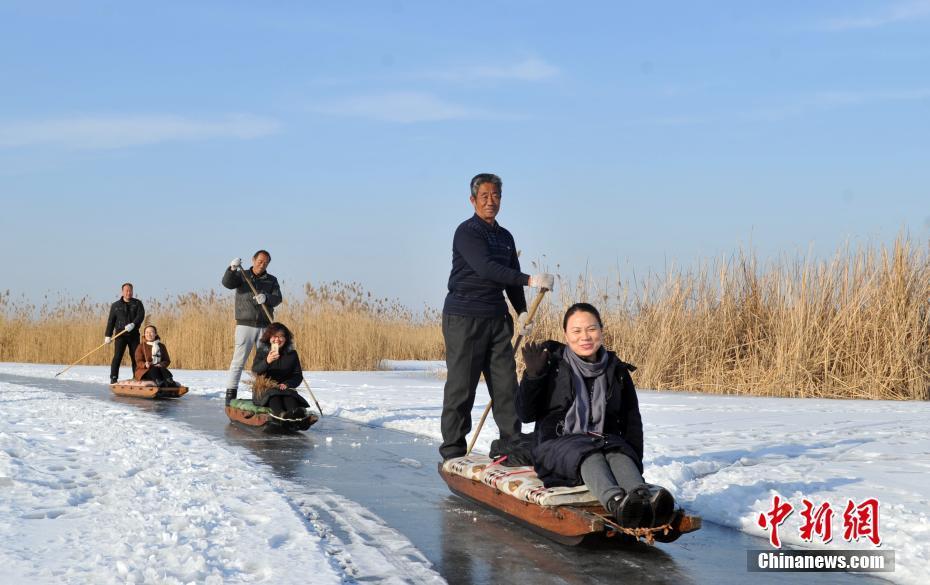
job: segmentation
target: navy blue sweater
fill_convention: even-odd
[[[508,311],[502,292],[505,291],[515,311],[520,313],[526,310],[526,301],[523,289],[528,284],[529,276],[521,272],[513,236],[496,222],[492,227],[477,216],[473,216],[458,226],[453,239],[452,268],[448,283],[448,291],[443,310],[444,314],[492,318],[505,316]]]

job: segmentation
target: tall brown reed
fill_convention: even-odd
[[[729,394],[812,397],[892,399],[930,399],[930,260],[927,246],[916,246],[908,236],[900,236],[892,246],[842,247],[830,260],[820,261],[805,257],[784,257],[763,265],[748,251],[709,262],[692,271],[675,270],[634,283],[598,284],[589,279],[560,283],[559,294],[541,312],[536,336],[562,339],[561,316],[570,303],[586,299],[600,309],[605,322],[605,344],[639,368],[634,377],[641,387]]]
[[[442,357],[443,347],[437,314],[426,310],[418,316],[395,302],[373,297],[358,284],[336,282],[317,287],[306,285],[303,296],[295,299],[285,294],[285,302],[275,310],[275,318],[292,328],[303,366],[309,370],[374,370],[381,359],[437,359]],[[102,342],[109,308],[106,303],[92,303],[85,299],[74,301],[60,300],[37,307],[21,299],[13,299],[8,292],[0,295],[0,361],[52,363],[69,363]],[[146,308],[146,324],[155,324],[170,352],[173,368],[222,369],[228,366],[233,347],[233,293],[184,293],[167,300],[142,299]],[[109,348],[102,348],[82,363],[107,365],[113,353]]]
[[[637,282],[621,279],[601,283],[585,276],[571,281],[560,279],[557,295],[541,305],[533,338],[562,339],[561,316],[569,304],[583,299],[599,307],[605,320],[605,344],[639,367],[634,377],[640,387],[731,394],[837,398],[930,399],[930,256],[927,248],[902,235],[892,246],[843,247],[829,260],[785,256],[764,264],[745,250],[701,265],[693,270],[672,269]],[[372,297],[359,283],[330,283],[319,286],[307,285],[299,299],[289,294],[275,316],[294,330],[304,368],[317,370],[374,369],[380,359],[443,359],[443,346],[437,311],[425,310],[417,315],[393,301]],[[39,307],[0,293],[0,361],[69,363],[101,340],[108,306],[87,301],[47,300]],[[232,293],[189,293],[165,301],[144,299],[151,322],[157,324],[178,368],[225,369],[232,352],[233,327]],[[99,350],[87,363],[108,364],[108,350]]]

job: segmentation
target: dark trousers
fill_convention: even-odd
[[[156,384],[163,385],[168,380],[173,379],[172,375],[167,368],[156,367],[152,366],[142,377],[143,380],[150,380],[156,382]]]
[[[467,449],[466,438],[472,427],[471,411],[473,407],[480,375],[484,374],[489,393],[493,403],[492,410],[501,438],[507,438],[519,433],[521,426],[515,410],[515,394],[517,386],[516,367],[512,343],[513,323],[509,315],[497,318],[485,318],[443,314],[442,327],[446,352],[447,373],[441,422],[441,429],[443,440],[439,450],[443,459],[464,455]]]
[[[298,408],[300,404],[295,396],[277,395],[271,397],[268,401],[267,406],[276,414],[286,413],[294,409]]]
[[[114,354],[111,364],[111,370],[110,372],[111,380],[118,379],[119,369],[125,352],[128,346],[132,367],[130,372],[134,372],[136,367],[135,356],[135,352],[140,342],[140,338],[138,332],[134,332],[120,336],[113,340]]]

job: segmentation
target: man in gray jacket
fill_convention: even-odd
[[[259,250],[252,258],[253,266],[246,271],[241,268],[241,258],[234,258],[222,277],[222,283],[227,289],[236,289],[235,306],[236,329],[235,334],[235,348],[228,374],[226,396],[226,404],[236,397],[238,386],[245,363],[263,332],[270,323],[262,305],[266,307],[273,318],[273,309],[283,301],[278,281],[274,276],[265,271],[271,260],[270,253],[265,250]],[[243,276],[242,272],[246,272],[259,294],[254,294]]]

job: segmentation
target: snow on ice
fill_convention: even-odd
[[[45,401],[41,391],[3,384],[3,418],[0,424],[0,513],[14,521],[1,529],[0,562],[38,581],[56,582],[60,575],[85,575],[91,580],[142,581],[157,570],[178,581],[248,581],[272,571],[277,559],[303,563],[319,582],[337,582],[365,560],[367,573],[388,575],[386,555],[339,542],[341,555],[330,556],[321,540],[333,538],[326,527],[312,519],[314,506],[327,506],[329,517],[353,527],[346,515],[358,511],[335,494],[315,495],[298,518],[287,504],[289,489],[269,473],[235,472],[244,465],[261,465],[239,449],[218,446],[179,426],[168,427],[158,418],[149,422],[155,433],[139,431],[138,418],[151,416],[128,408],[117,417],[111,416],[118,406],[81,399]],[[645,479],[668,487],[686,508],[710,521],[768,539],[770,534],[757,523],[759,514],[769,510],[776,494],[796,507],[778,532],[784,546],[812,548],[872,548],[870,541],[848,542],[842,538],[842,520],[838,518],[831,543],[801,541],[801,501],[829,502],[839,518],[848,501],[880,500],[881,549],[896,551],[896,572],[881,576],[903,583],[919,583],[930,570],[930,427],[930,403],[914,402],[735,397],[639,390],[639,398],[645,426]],[[308,372],[307,377],[326,414],[439,440],[442,394],[441,363],[385,362],[392,372]],[[178,371],[175,375],[196,393],[222,400],[225,371]],[[54,376],[57,366],[0,363],[0,372],[33,376]],[[237,553],[259,545],[269,550],[268,565],[236,565]],[[62,378],[105,383],[108,370],[102,367],[76,367]],[[497,431],[490,416],[475,448],[486,452]],[[414,573],[421,580],[439,579],[424,558]],[[110,533],[133,534],[153,542],[111,542]],[[111,559],[119,559],[125,575],[100,574]],[[488,399],[482,387],[475,406],[476,418]],[[395,533],[390,540],[403,548],[403,537]],[[269,484],[260,489],[253,485],[256,476]],[[244,495],[256,498],[248,507],[241,502]]]

